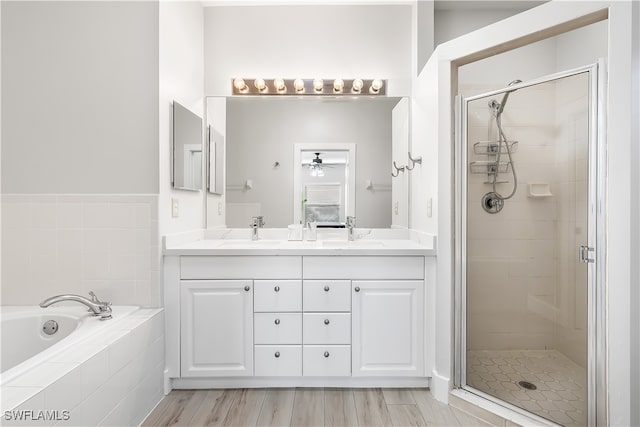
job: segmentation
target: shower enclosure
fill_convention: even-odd
[[[603,240],[602,222],[604,153],[598,132],[603,132],[598,77],[599,64],[524,82],[516,79],[503,89],[468,97],[458,96],[457,103],[456,270],[456,386],[515,410],[567,426],[596,425],[605,415],[604,399],[597,391],[604,382],[604,355],[602,278]]]

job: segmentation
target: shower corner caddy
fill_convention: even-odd
[[[512,154],[517,151],[518,141],[506,141],[506,144],[501,144],[497,141],[481,141],[475,143],[473,146],[473,153],[477,155],[485,155],[489,157],[496,157],[504,154],[508,159],[507,144],[509,145],[509,150]],[[470,172],[473,174],[486,174],[493,175],[497,173],[508,173],[511,169],[510,161],[484,160],[470,162]]]

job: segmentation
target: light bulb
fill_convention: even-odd
[[[255,87],[258,91],[263,92],[267,87],[265,80],[261,78],[257,78],[259,79],[255,79],[254,84]]]
[[[313,87],[316,93],[317,92],[322,92],[324,84],[323,80],[321,79],[314,79],[313,83]]]
[[[294,83],[293,83],[295,91],[299,93],[300,93],[304,92],[305,88],[304,87],[304,82],[303,80],[298,78],[299,79],[295,79]]]
[[[342,91],[344,87],[344,83],[343,79],[339,78],[337,79],[335,79],[333,84],[334,92],[342,92]]]
[[[383,84],[382,80],[378,79],[374,79],[371,84],[370,91],[370,93],[375,94],[379,93],[383,85]]]
[[[352,85],[352,91],[355,93],[360,93],[363,87],[363,81],[360,79],[354,79]]]
[[[325,174],[324,170],[322,168],[318,168],[317,171],[317,175],[315,176],[319,177],[323,177]]]
[[[273,83],[275,88],[278,92],[282,92],[286,91],[286,88],[284,80],[280,78],[277,78],[276,80],[275,78]]]
[[[244,80],[244,79],[238,77],[234,79],[233,86],[239,91],[243,91],[247,89],[247,86]]]

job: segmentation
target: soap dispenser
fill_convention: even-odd
[[[316,241],[317,239],[317,223],[314,216],[310,214],[307,218],[306,224],[307,228],[306,240],[309,241]]]

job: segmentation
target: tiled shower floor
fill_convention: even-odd
[[[523,350],[519,351],[467,351],[467,383],[472,387],[560,424],[567,426],[583,426],[587,424],[586,403],[587,395],[586,370],[555,350]],[[537,390],[527,390],[517,383],[523,380],[532,383],[536,386]]]

